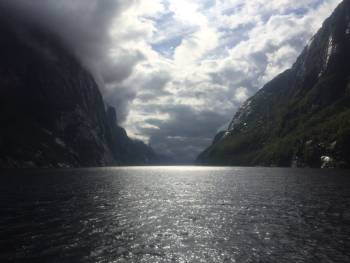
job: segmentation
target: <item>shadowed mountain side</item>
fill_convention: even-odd
[[[232,165],[253,166],[257,165],[268,166],[350,167],[350,13],[350,0],[345,0],[339,5],[330,18],[325,21],[322,27],[304,50],[291,69],[284,72],[267,84],[254,96],[246,101],[235,115],[227,131],[217,135],[212,145],[198,157],[197,163],[215,165]]]
[[[148,164],[156,161],[157,157],[151,148],[139,141],[129,139],[124,129],[118,126],[115,110],[111,107],[106,108],[104,102],[94,78],[65,46],[62,42],[53,35],[32,24],[13,18],[5,19],[1,13],[0,22],[0,119],[1,123],[0,138],[0,167],[58,167],[97,166],[131,164]]]

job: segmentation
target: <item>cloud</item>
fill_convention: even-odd
[[[86,66],[90,68],[99,84],[106,101],[117,108],[119,122],[126,127],[130,135],[147,141],[159,152],[169,155],[178,160],[185,161],[192,159],[209,144],[217,131],[230,121],[239,106],[272,78],[292,65],[303,48],[341,0],[306,0],[302,1],[276,0],[269,1],[259,0],[151,0],[60,0],[0,0],[1,5],[55,33],[61,37]]]

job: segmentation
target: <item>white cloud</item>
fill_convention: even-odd
[[[241,88],[236,89],[235,93],[235,97],[234,99],[239,102],[242,103],[246,100],[248,99],[247,89],[243,87],[239,87]]]
[[[199,10],[199,6],[197,2],[196,1],[186,0],[170,0],[169,2],[168,0],[169,6],[169,10],[174,14],[174,18],[179,22],[188,25],[198,25],[200,26],[207,23],[207,19]]]

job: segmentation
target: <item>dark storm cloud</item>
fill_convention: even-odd
[[[144,60],[145,58],[142,53],[138,52],[132,53],[125,51],[124,53],[116,58],[112,59],[108,58],[102,64],[100,70],[105,82],[108,84],[117,83],[121,82],[131,75],[134,67],[138,62]]]
[[[114,58],[110,57],[108,52],[112,44],[109,31],[115,19],[135,1],[109,0],[20,0],[1,0],[0,5],[3,15],[12,14],[11,19],[21,19],[29,23],[33,23],[39,26],[43,29],[55,34],[68,46],[83,64],[91,70],[100,86],[102,92],[106,95],[105,85],[113,86],[114,93],[108,102],[118,107],[120,111],[118,114],[123,120],[126,116],[128,110],[124,108],[129,104],[126,100],[133,99],[135,94],[131,95],[130,92],[120,91],[120,87],[119,83],[130,76],[135,65],[144,58],[142,54],[138,52],[133,53],[129,51],[121,52],[120,55]]]
[[[23,19],[27,19],[38,24],[44,28],[57,34],[78,53],[92,58],[99,58],[104,52],[103,48],[107,46],[109,41],[107,32],[113,19],[122,9],[126,7],[121,1],[109,0],[97,1],[99,0],[81,0],[71,1],[65,0],[61,1],[49,0],[1,0],[2,11],[10,10]]]

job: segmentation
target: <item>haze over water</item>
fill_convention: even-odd
[[[297,169],[182,167],[149,167],[129,168],[116,168],[57,170],[37,170],[1,171],[0,183],[0,261],[32,262],[350,262],[350,182],[349,171]]]

